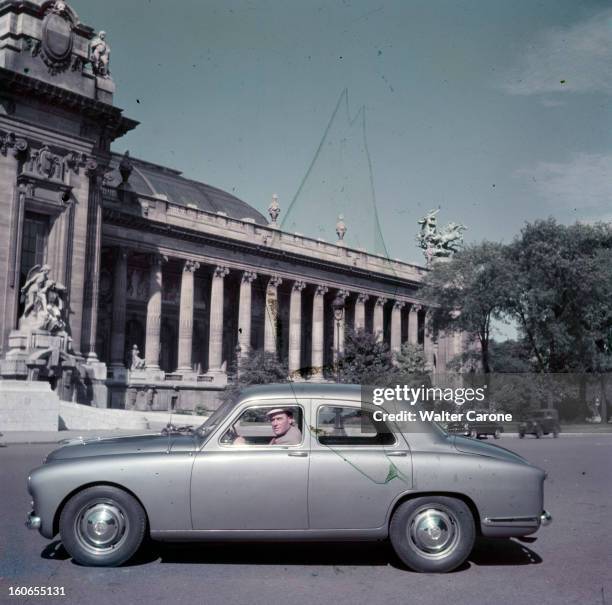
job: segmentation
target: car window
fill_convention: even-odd
[[[383,422],[374,420],[371,412],[358,407],[330,406],[321,406],[318,411],[316,433],[319,443],[326,445],[342,446],[361,445],[389,445],[395,443],[395,437],[387,425]]]
[[[303,430],[304,416],[302,408],[296,405],[285,406],[277,403],[273,404],[252,406],[245,409],[220,438],[220,444],[234,446],[266,446],[275,445],[279,446],[300,445],[303,441]]]

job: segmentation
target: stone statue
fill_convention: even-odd
[[[344,218],[341,213],[338,217],[338,221],[336,224],[336,233],[338,237],[338,243],[342,243],[344,239],[347,229],[346,225],[344,222]]]
[[[145,369],[145,360],[139,356],[139,348],[135,343],[132,348],[131,357],[131,361],[130,370],[132,371],[137,370],[141,370]]]
[[[24,286],[21,290],[21,302],[25,304],[24,310],[19,322],[19,329],[28,331],[43,330],[53,333],[65,333],[66,324],[63,318],[65,306],[63,298],[67,289],[61,284],[49,279],[50,266],[46,265],[36,265],[29,270]]]
[[[467,229],[464,225],[452,222],[446,225],[442,230],[438,230],[437,221],[437,215],[439,210],[431,210],[425,217],[417,222],[421,227],[421,231],[417,237],[418,246],[424,250],[428,267],[435,258],[444,258],[449,257],[460,249],[463,243],[463,231]]]
[[[278,197],[275,193],[272,197],[271,203],[268,208],[268,212],[271,219],[270,225],[276,228],[277,224],[277,220],[281,212],[280,206],[278,201]]]
[[[109,77],[110,74],[109,69],[110,47],[106,41],[106,35],[105,31],[100,31],[99,34],[92,39],[89,46],[89,59],[91,63],[94,74],[103,77]]]

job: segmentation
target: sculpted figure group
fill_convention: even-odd
[[[21,289],[21,302],[25,305],[19,324],[20,330],[44,330],[54,334],[65,332],[66,324],[64,320],[65,296],[66,290],[65,286],[49,278],[50,269],[48,265],[36,265],[28,272],[25,284]]]

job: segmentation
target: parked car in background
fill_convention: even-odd
[[[473,438],[479,438],[491,435],[496,439],[499,439],[504,430],[503,425],[497,422],[481,421],[466,421],[462,422],[449,422],[446,429],[449,434],[457,434]]]
[[[553,437],[557,438],[561,430],[560,427],[559,418],[557,410],[551,409],[542,409],[530,413],[519,425],[518,430],[520,438],[524,438],[526,434],[534,434],[538,439],[545,435],[552,433]]]
[[[545,472],[509,450],[445,432],[435,422],[408,422],[396,417],[380,418],[381,408],[364,402],[359,385],[283,384],[246,388],[236,400],[226,402],[199,427],[188,432],[169,427],[165,434],[89,440],[77,439],[51,452],[41,466],[31,471],[26,484],[33,503],[26,524],[51,540],[59,533],[64,547],[76,562],[85,565],[116,567],[135,555],[146,536],[158,541],[271,541],[389,540],[404,565],[421,572],[447,572],[460,566],[471,553],[477,534],[489,537],[516,537],[532,534],[552,519],[543,508]]]

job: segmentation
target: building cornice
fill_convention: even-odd
[[[40,98],[49,103],[103,122],[105,127],[113,139],[119,138],[137,126],[139,122],[122,115],[123,110],[103,102],[83,96],[74,92],[5,68],[0,68],[0,87],[15,93]]]

